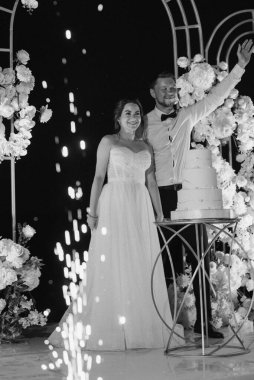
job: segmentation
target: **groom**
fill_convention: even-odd
[[[208,115],[221,105],[228,96],[231,91],[241,79],[244,69],[250,60],[253,48],[253,44],[252,40],[245,40],[243,44],[238,46],[237,54],[238,62],[225,79],[212,89],[209,95],[195,104],[181,109],[177,112],[174,107],[176,103],[177,95],[174,76],[170,73],[166,72],[162,72],[155,77],[150,86],[150,93],[155,101],[155,108],[145,116],[147,140],[153,148],[155,161],[155,173],[160,193],[163,211],[165,218],[170,218],[171,211],[175,210],[177,205],[177,191],[181,189],[182,175],[182,171],[185,161],[187,151],[190,149],[190,138],[192,129],[200,120]],[[173,261],[175,273],[178,274],[183,273],[182,242],[176,236],[172,241],[169,246]],[[201,326],[204,322],[200,319],[200,293],[198,276],[196,276],[193,283],[193,287],[196,300],[197,318],[194,328],[194,333],[201,333]],[[196,239],[194,224],[186,229],[182,235],[188,242],[196,253],[197,251]],[[168,257],[165,251],[162,258],[163,258],[164,269],[167,285],[169,285],[172,275]],[[209,284],[206,280],[207,317],[211,321],[211,308]],[[215,330],[209,321],[207,328],[209,337],[214,338],[223,338],[223,334]],[[192,266],[192,272],[197,266],[197,262],[194,256],[191,254],[187,256]],[[209,276],[209,257],[207,253],[205,263],[205,268]],[[205,250],[208,244],[205,227],[203,231],[205,243]],[[164,236],[168,239],[170,236]],[[189,248],[185,247],[187,252]]]

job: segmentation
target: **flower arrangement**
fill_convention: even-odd
[[[27,9],[30,13],[31,12],[38,7],[38,1],[36,0],[21,0],[23,7]]]
[[[212,153],[212,162],[217,174],[218,187],[222,190],[224,208],[231,208],[239,219],[235,232],[237,240],[240,244],[231,241],[230,237],[225,232],[220,235],[219,240],[225,248],[225,252],[216,251],[214,260],[211,264],[211,280],[216,291],[212,304],[213,323],[215,327],[220,327],[230,323],[233,327],[239,325],[244,319],[250,307],[251,300],[250,296],[254,289],[254,156],[253,152],[254,142],[254,106],[252,100],[247,96],[239,95],[239,91],[234,88],[222,105],[196,125],[193,130],[193,137],[192,147],[198,149],[209,148]],[[178,58],[178,66],[189,70],[176,80],[176,85],[179,90],[179,107],[186,107],[205,97],[214,86],[229,74],[226,62],[221,62],[217,67],[209,65],[199,53],[190,61],[184,57]],[[229,138],[233,138],[238,151],[236,159],[240,166],[238,174],[222,156],[220,146],[226,144]],[[228,250],[231,245],[232,253],[230,264]],[[214,235],[214,231],[208,230],[211,240]],[[253,321],[253,308],[248,317]],[[229,292],[229,279],[231,290]]]
[[[187,265],[185,269],[185,274],[179,274],[176,279],[177,303],[177,313],[181,305],[185,295],[184,303],[181,310],[177,320],[177,323],[183,324],[184,328],[189,329],[194,326],[196,319],[195,296],[193,290],[193,286],[191,285],[187,295],[185,296],[186,291],[189,285],[192,276],[191,267]],[[170,303],[171,311],[173,315],[174,312],[174,287],[171,283],[168,288],[168,292]]]
[[[21,335],[22,331],[28,327],[34,325],[45,325],[47,320],[48,310],[43,313],[39,313],[34,304],[34,301],[30,294],[31,291],[38,286],[41,273],[40,269],[42,265],[41,260],[34,256],[31,257],[29,251],[26,247],[28,242],[35,233],[35,231],[30,225],[18,225],[19,237],[18,244],[9,239],[1,239],[0,242],[0,342],[12,341]]]
[[[0,69],[0,163],[5,157],[10,157],[17,159],[27,154],[27,147],[31,144],[30,140],[32,136],[31,131],[35,124],[34,118],[37,112],[36,108],[28,103],[30,93],[34,87],[35,79],[31,71],[27,66],[27,64],[30,59],[29,54],[24,50],[17,51],[15,69],[8,68]],[[46,106],[40,108],[40,122],[45,123],[52,117],[52,111]],[[8,139],[6,137],[6,130],[3,119],[11,119],[14,118],[14,126],[15,132],[11,132]]]

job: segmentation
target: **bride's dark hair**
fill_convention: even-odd
[[[120,118],[125,105],[130,103],[135,104],[139,107],[141,117],[141,121],[140,125],[136,131],[135,135],[136,135],[137,138],[143,138],[144,128],[144,117],[143,108],[139,100],[137,99],[121,99],[121,100],[117,102],[114,112],[114,128],[116,133],[118,133],[120,131],[120,127],[118,119]]]

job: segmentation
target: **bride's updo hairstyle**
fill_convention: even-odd
[[[137,99],[121,99],[116,105],[114,112],[114,128],[116,133],[118,133],[120,130],[120,125],[118,121],[118,120],[121,116],[123,110],[125,106],[125,105],[130,103],[135,104],[139,107],[141,119],[141,121],[140,125],[136,131],[137,132],[135,134],[136,138],[141,139],[143,138],[144,130],[144,117],[143,108],[139,100]]]

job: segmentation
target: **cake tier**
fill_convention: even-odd
[[[192,189],[188,190],[186,189],[182,189],[178,191],[177,196],[178,197],[177,210],[207,209],[211,209],[215,210],[223,208],[222,195],[222,191],[219,189]]]
[[[206,168],[184,169],[183,170],[182,179],[183,177],[182,184],[183,189],[198,189],[196,188],[203,189],[212,189],[217,188],[217,178],[215,169],[207,167]]]
[[[193,168],[197,168],[212,167],[212,164],[211,151],[207,149],[191,149],[193,150],[189,150],[186,156],[185,168],[189,169]]]
[[[230,219],[235,217],[233,210],[228,209],[218,210],[202,210],[196,209],[198,210],[180,210],[172,211],[171,214],[171,220],[183,220],[204,219]]]

